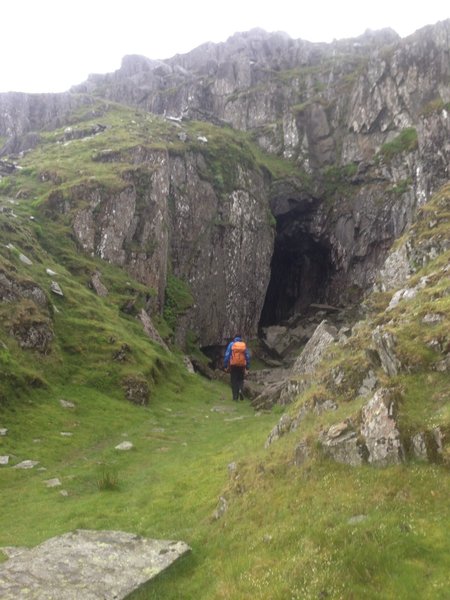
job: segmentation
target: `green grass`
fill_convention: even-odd
[[[119,528],[157,537],[186,537],[186,533],[200,517],[205,519],[213,509],[226,476],[227,462],[240,458],[234,442],[240,436],[240,451],[244,451],[250,440],[262,432],[271,418],[255,419],[249,407],[239,407],[239,411],[223,399],[226,390],[220,385],[206,384],[197,377],[186,374],[183,381],[162,386],[148,408],[135,407],[123,400],[119,393],[104,395],[82,386],[64,386],[53,395],[37,394],[18,410],[3,410],[2,424],[8,428],[8,435],[1,439],[1,453],[13,455],[12,464],[28,458],[38,461],[47,470],[22,472],[8,468],[0,471],[2,496],[6,510],[2,515],[1,545],[31,545],[63,531],[81,527],[98,528]],[[100,494],[98,483],[107,472],[119,481],[113,496],[104,491]],[[58,476],[69,494],[67,498],[61,496],[58,489],[47,489],[43,481]],[[115,446],[126,439],[136,446],[130,451],[115,451]],[[61,398],[75,403],[75,409],[63,408],[59,402]],[[226,407],[230,413],[220,413],[213,410],[215,406]],[[73,433],[71,437],[61,436],[61,432]],[[240,420],[226,421],[240,415]],[[220,447],[216,444],[219,436],[222,441]]]
[[[418,147],[418,137],[416,129],[411,127],[412,128],[407,128],[401,131],[397,137],[390,142],[384,143],[377,155],[378,160],[380,158],[387,162],[391,161],[395,157],[401,154],[415,151]]]
[[[357,420],[364,399],[357,396],[360,381],[370,366],[365,352],[374,325],[387,326],[397,337],[397,350],[406,367],[390,381],[378,368],[379,381],[395,390],[399,399],[398,416],[404,436],[439,426],[449,435],[448,373],[437,372],[436,342],[448,350],[448,252],[429,262],[410,282],[415,285],[425,273],[430,276],[429,284],[412,300],[386,312],[392,293],[378,294],[367,300],[368,320],[345,346],[335,346],[315,375],[313,385],[287,410],[294,414],[303,404],[316,398],[337,400],[339,409],[317,416],[311,413],[296,430],[264,450],[264,443],[284,408],[256,415],[247,403],[233,404],[228,386],[187,373],[176,348],[170,354],[146,337],[136,316],[154,292],[116,267],[79,252],[70,234],[70,224],[65,215],[50,220],[43,210],[50,192],[58,187],[63,200],[70,185],[88,185],[93,176],[108,190],[115,190],[136,148],[156,147],[172,152],[183,152],[175,127],[141,113],[101,103],[106,131],[92,138],[57,144],[64,131],[44,133],[44,146],[27,156],[23,171],[0,182],[0,203],[19,194],[15,220],[0,212],[1,239],[14,244],[15,251],[0,244],[0,272],[19,286],[40,286],[49,302],[32,310],[35,322],[50,321],[54,334],[49,354],[22,350],[11,334],[11,322],[29,317],[30,300],[0,303],[0,426],[9,432],[0,438],[0,455],[10,455],[11,466],[0,467],[0,546],[31,546],[75,528],[118,529],[150,537],[184,540],[193,551],[135,595],[134,599],[276,600],[297,599],[447,599],[450,568],[448,447],[439,464],[410,463],[384,469],[347,467],[323,459],[317,439],[320,431],[348,417]],[[241,158],[269,168],[274,176],[292,178],[293,164],[260,156],[245,135],[199,123],[185,124],[189,139],[186,147],[204,152],[206,177],[221,192],[230,184],[229,173]],[[412,231],[417,247],[448,239],[448,187],[421,210]],[[129,377],[149,384],[149,406],[135,406],[125,399],[124,385]],[[168,289],[173,316],[188,306],[191,294],[173,278]],[[353,165],[327,172],[330,193],[347,185],[353,173]],[[295,446],[306,439],[311,442],[311,457],[301,468],[294,465]],[[99,298],[89,286],[91,274],[98,270],[109,294]],[[65,297],[53,296],[46,268],[55,270]],[[27,472],[10,468],[26,458],[40,461],[38,467]],[[211,518],[221,495],[227,499],[228,509],[218,521]],[[112,164],[96,160],[110,147],[121,149]],[[438,311],[444,319],[432,325],[422,322],[425,315]],[[72,126],[86,129],[94,123],[79,114]],[[155,319],[168,338],[172,321]],[[134,443],[130,452],[114,449],[123,440]],[[58,477],[62,487],[47,488],[44,481]],[[340,369],[345,383],[338,386],[332,375]],[[238,470],[230,477],[227,466],[234,461]],[[20,252],[32,259],[31,266],[20,261]],[[63,408],[61,400],[71,401],[75,408]],[[207,136],[206,150],[198,135]]]
[[[186,540],[193,551],[137,594],[133,598],[254,598],[269,599],[330,597],[335,598],[445,598],[448,580],[450,545],[445,526],[450,519],[448,474],[440,466],[414,465],[377,470],[369,467],[356,469],[316,459],[301,469],[291,465],[293,440],[286,436],[267,451],[262,449],[266,434],[279,416],[272,414],[255,415],[247,404],[236,405],[230,401],[228,388],[185,373],[177,382],[161,385],[148,408],[134,407],[115,394],[103,395],[87,387],[63,386],[53,394],[37,393],[18,410],[10,409],[2,413],[2,426],[8,426],[8,435],[1,439],[1,454],[13,453],[15,462],[28,458],[39,460],[45,471],[0,470],[2,504],[0,545],[31,545],[74,528],[119,529],[157,538]],[[229,507],[223,518],[215,521],[211,518],[221,493],[226,495]],[[115,480],[114,490],[99,489],[99,481],[108,472]],[[237,461],[239,478],[233,479],[227,476],[227,464]],[[134,448],[126,453],[113,448],[125,439],[133,442]],[[62,487],[47,489],[43,481],[59,476]],[[61,408],[60,397],[75,403],[75,409]],[[61,437],[61,432],[73,432],[73,437]],[[216,406],[231,412],[216,413]]]

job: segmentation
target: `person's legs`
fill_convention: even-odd
[[[239,366],[238,371],[239,371],[238,376],[238,399],[243,400],[244,400],[243,390],[244,384],[244,379],[245,369]]]
[[[237,401],[239,398],[239,393],[241,384],[240,379],[241,375],[239,367],[233,367],[233,365],[230,369],[230,374],[232,394],[233,400]]]

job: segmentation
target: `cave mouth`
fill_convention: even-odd
[[[321,304],[327,302],[329,284],[334,271],[330,247],[326,243],[315,240],[311,234],[296,223],[291,223],[286,229],[282,220],[277,220],[277,231],[271,265],[271,275],[259,323],[260,328],[277,325],[289,320],[293,316],[304,312],[306,308],[312,304]]]

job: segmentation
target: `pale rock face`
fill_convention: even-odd
[[[412,272],[408,258],[406,246],[402,245],[396,250],[390,253],[385,262],[383,267],[380,272],[380,282],[382,291],[389,290],[400,286],[404,284]]]
[[[369,453],[368,462],[378,466],[385,466],[391,464],[397,464],[403,462],[405,454],[400,437],[400,433],[395,418],[395,404],[388,390],[382,388],[376,392],[372,399],[363,407],[362,412],[361,434],[364,436],[365,442]]]
[[[381,365],[384,371],[390,376],[396,376],[399,372],[402,366],[400,361],[396,355],[395,350],[396,340],[392,333],[385,331],[380,325],[372,332],[372,339],[381,362]]]
[[[322,358],[325,352],[332,343],[336,341],[337,337],[337,332],[336,328],[325,320],[317,327],[313,335],[306,345],[293,367],[292,372],[295,375],[302,374],[313,373],[316,367]]]
[[[99,531],[77,530],[58,537],[54,537],[31,549],[10,553],[11,558],[0,565],[0,595],[3,600],[14,600],[25,597],[36,600],[40,598],[77,600],[81,597],[87,600],[99,600],[106,598],[125,599],[135,590],[164,570],[180,557],[190,551],[189,546],[182,541],[154,540],[119,531]]]

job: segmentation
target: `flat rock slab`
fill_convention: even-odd
[[[106,531],[76,530],[76,531],[52,538],[33,548],[14,556],[0,565],[0,599],[5,600],[16,600],[22,597],[31,600],[121,600],[165,569],[191,549],[186,543],[179,541],[154,540],[119,531]]]

